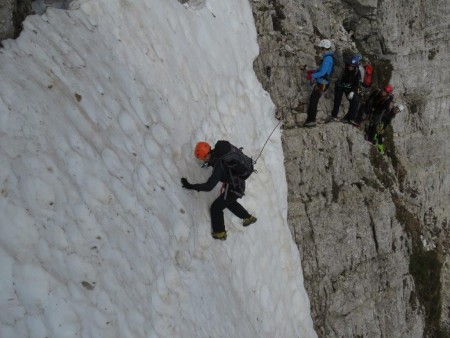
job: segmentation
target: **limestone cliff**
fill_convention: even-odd
[[[313,318],[319,337],[410,337],[450,335],[449,307],[450,302],[450,276],[449,235],[450,195],[449,104],[450,100],[448,60],[450,34],[448,28],[450,10],[448,1],[403,1],[371,0],[324,1],[252,0],[261,54],[254,65],[259,78],[277,106],[277,116],[283,119],[286,169],[289,186],[289,222],[302,258],[306,285],[311,299]],[[381,156],[364,140],[362,130],[341,123],[321,124],[313,129],[298,128],[305,119],[310,89],[305,79],[305,69],[312,69],[321,62],[315,54],[314,45],[321,38],[331,38],[338,53],[360,52],[375,65],[377,86],[391,82],[395,88],[396,100],[406,104],[407,111],[398,116],[389,130],[386,156]],[[318,121],[323,121],[331,112],[334,84],[319,102]],[[338,116],[343,116],[345,106]]]
[[[0,46],[2,40],[9,38],[14,38],[18,36],[21,30],[21,26],[23,21],[27,15],[31,13],[31,0],[0,0]]]
[[[414,293],[414,283],[407,264],[412,244],[397,216],[398,211],[393,199],[400,195],[394,170],[387,159],[377,153],[370,144],[364,141],[360,132],[350,125],[334,123],[300,134],[295,128],[284,132],[286,168],[289,190],[289,218],[292,232],[298,244],[303,263],[306,287],[309,292],[316,328],[320,336],[369,337],[419,337],[423,327],[422,314]]]

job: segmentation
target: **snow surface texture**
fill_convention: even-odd
[[[219,186],[209,194],[181,189],[180,178],[186,176],[193,182],[203,182],[210,176],[210,169],[202,169],[192,153],[197,141],[227,139],[255,157],[275,125],[274,106],[253,72],[252,63],[258,52],[253,18],[248,0],[212,0],[192,6],[173,0],[93,0],[73,2],[69,11],[48,8],[44,15],[27,17],[24,31],[18,39],[4,41],[5,48],[0,50],[0,269],[0,337],[315,337],[297,249],[292,241],[287,223],[286,185],[279,129],[272,136],[256,166],[259,173],[249,178],[246,196],[241,201],[259,221],[245,229],[237,218],[226,210],[225,219],[229,235],[225,242],[211,239],[209,205],[218,196]]]

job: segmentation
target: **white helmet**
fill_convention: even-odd
[[[322,41],[321,39],[317,45],[319,47],[327,49],[330,49],[332,45],[331,41],[327,39],[322,39]]]
[[[405,108],[404,105],[400,104],[399,103],[396,107],[399,112],[403,112]]]

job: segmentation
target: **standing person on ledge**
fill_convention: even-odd
[[[322,39],[317,45],[322,53],[323,60],[321,65],[315,72],[310,75],[312,80],[316,82],[310,97],[308,109],[307,114],[307,118],[303,126],[306,127],[312,127],[316,126],[316,122],[317,108],[319,100],[323,93],[323,92],[327,90],[330,84],[330,77],[333,70],[334,62],[333,56],[334,52],[331,48],[332,44],[330,40],[326,39]]]
[[[336,83],[335,88],[334,106],[331,115],[331,121],[337,121],[337,119],[343,95],[345,95],[350,104],[348,112],[343,119],[351,122],[355,119],[359,108],[360,96],[361,74],[359,68],[359,56],[352,56],[348,61],[342,75],[341,79]]]

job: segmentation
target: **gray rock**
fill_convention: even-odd
[[[399,193],[395,189],[396,178],[388,160],[379,155],[353,126],[340,123],[332,123],[308,130],[289,129],[284,132],[285,153],[289,192],[289,220],[302,258],[306,287],[311,299],[313,317],[319,336],[334,337],[352,337],[356,336],[373,337],[420,337],[424,328],[423,314],[415,301],[413,277],[409,274],[408,263],[412,244],[405,234],[402,226],[396,218],[396,206],[392,200],[392,194]],[[380,166],[387,171],[391,181],[382,182],[374,171],[374,161],[380,161]]]
[[[0,0],[0,41],[10,38],[14,38],[17,37],[21,30],[21,25],[26,16],[31,13],[31,0]]]
[[[258,77],[276,105],[278,117],[283,119],[289,209],[288,216],[291,229],[302,259],[306,287],[310,296],[313,317],[317,331],[321,337],[419,337],[450,333],[450,265],[449,261],[450,151],[448,136],[450,132],[450,94],[448,65],[450,8],[447,1],[436,0],[425,3],[415,0],[405,6],[398,2],[350,0],[344,1],[318,1],[261,0],[252,3],[261,51],[254,65]],[[305,120],[310,91],[303,68],[312,69],[321,63],[313,46],[320,38],[330,38],[340,53],[359,52],[372,61],[376,68],[375,86],[393,83],[397,102],[406,104],[407,110],[395,118],[386,143],[386,156],[379,156],[363,138],[363,132],[351,126],[337,123],[320,124],[331,112],[334,90],[327,91],[318,104],[318,127],[310,129],[298,128]],[[345,99],[339,116],[344,114],[347,104]]]

